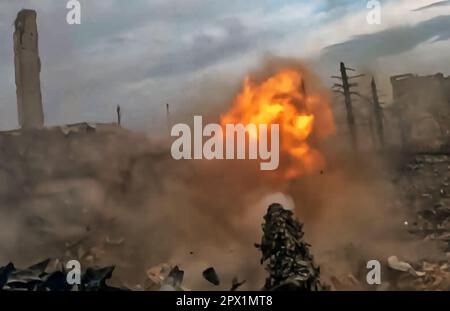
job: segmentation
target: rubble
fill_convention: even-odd
[[[245,280],[241,282],[236,278],[233,278],[232,282],[232,286],[230,290],[231,291],[235,291],[239,288],[246,283],[246,280]]]
[[[169,264],[164,263],[151,268],[147,270],[147,280],[145,285],[145,289],[150,291],[155,290],[159,290],[163,281],[167,278],[172,268],[171,268]]]
[[[127,290],[111,287],[105,282],[111,278],[115,266],[100,268],[87,268],[81,279],[81,284],[72,286],[67,283],[66,273],[64,269],[54,270],[48,273],[50,261],[52,260],[48,259],[25,269],[17,269],[12,263],[0,268],[0,290],[9,291],[106,291]]]
[[[403,159],[401,166],[404,170],[399,178],[400,182],[397,186],[402,190],[403,199],[400,205],[409,207],[412,216],[405,224],[408,232],[420,240],[432,242],[443,251],[443,256],[435,258],[425,258],[409,262],[399,260],[396,256],[388,258],[389,269],[379,290],[411,290],[415,291],[430,290],[450,290],[450,276],[448,268],[449,258],[442,260],[450,249],[450,206],[448,181],[450,177],[447,168],[450,161],[450,154],[446,152],[435,153],[429,152],[411,154]]]
[[[402,261],[399,260],[397,256],[392,256],[388,258],[388,265],[391,269],[403,272],[407,272],[416,277],[420,277],[425,275],[425,273],[423,272],[416,271],[409,263]]]
[[[392,274],[388,275],[389,279],[389,282],[385,282],[378,289],[386,290],[417,291],[434,291],[443,290],[447,291],[450,290],[450,272],[448,262],[435,262],[423,261],[417,265],[417,270],[421,270],[423,272],[418,272],[413,269],[417,273],[411,273],[411,269],[407,271],[400,271],[406,269],[397,270],[398,273],[393,275]],[[408,264],[401,263],[401,267],[405,268],[412,265]]]
[[[262,243],[255,246],[261,250],[262,254],[261,264],[265,263],[266,269],[270,274],[265,283],[264,290],[284,290],[307,291],[317,291],[330,289],[320,282],[320,268],[315,266],[313,257],[308,250],[310,246],[303,239],[304,234],[302,230],[302,224],[293,218],[293,212],[285,209],[279,204],[272,204],[264,218]]]
[[[175,266],[170,272],[168,277],[166,281],[166,283],[172,283],[172,285],[176,288],[180,287],[183,281],[184,275],[184,271],[180,270],[178,266]]]
[[[405,174],[403,184],[405,196],[403,204],[406,206],[412,206],[416,209],[412,211],[416,215],[414,219],[409,222],[408,231],[422,239],[443,242],[450,247],[450,242],[448,238],[450,231],[450,199],[449,176],[446,168],[450,162],[450,154],[446,153],[438,154],[425,154],[412,155],[412,158],[406,158],[404,166],[407,170]],[[414,162],[418,167],[414,169],[407,162]]]
[[[218,276],[214,268],[212,267],[209,268],[202,272],[202,274],[204,278],[205,279],[209,282],[216,286],[220,285],[220,281]]]
[[[184,277],[184,271],[177,266],[172,267],[171,265],[165,263],[156,266],[147,270],[147,280],[144,286],[144,290],[149,291],[185,291],[187,290],[182,284]]]

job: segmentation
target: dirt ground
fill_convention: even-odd
[[[384,264],[388,256],[397,255],[422,275],[385,269],[386,282],[377,289],[449,290],[450,218],[450,155],[444,152],[404,154],[397,152],[381,166],[390,168],[381,174],[373,174],[381,168],[369,161],[351,162],[326,170],[320,174],[289,185],[280,185],[277,180],[256,178],[252,167],[246,166],[176,163],[169,160],[165,147],[149,143],[143,136],[123,131],[107,133],[66,133],[56,128],[43,131],[1,136],[0,161],[0,265],[13,261],[18,267],[25,267],[47,258],[78,259],[85,265],[116,265],[114,283],[136,289],[146,289],[146,270],[163,263],[178,264],[185,270],[189,289],[230,289],[234,277],[248,282],[241,289],[259,289],[266,274],[259,264],[260,253],[252,245],[260,239],[262,217],[267,206],[249,208],[265,192],[279,190],[289,194],[298,208],[297,216],[306,225],[306,239],[312,243],[312,250],[329,281],[334,276],[329,270],[330,261],[324,255],[327,248],[336,255],[339,250],[349,253],[338,260],[350,261],[348,275],[335,275],[334,289],[375,289],[364,285],[365,273],[358,274],[359,261],[371,259],[372,251]],[[223,281],[220,288],[207,283],[201,276],[201,271],[214,265]],[[416,247],[414,257],[394,252],[412,239],[434,247]],[[360,258],[351,248],[368,239],[376,240]],[[401,238],[383,245],[392,236],[390,225]],[[401,221],[395,220],[396,210],[401,211]],[[376,253],[378,249],[386,246],[388,250]],[[363,207],[366,213],[359,213]]]

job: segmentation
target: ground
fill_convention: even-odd
[[[216,268],[221,279],[220,289],[229,289],[235,278],[246,282],[242,289],[259,289],[266,275],[258,263],[260,255],[252,244],[260,239],[262,218],[267,208],[260,211],[249,209],[250,200],[261,195],[260,189],[274,185],[289,192],[301,209],[297,216],[306,226],[306,241],[312,241],[311,250],[325,274],[330,262],[322,260],[321,230],[332,230],[330,223],[344,205],[354,201],[358,211],[377,207],[378,203],[389,204],[392,211],[401,210],[405,217],[399,222],[393,222],[397,229],[415,240],[434,246],[420,248],[413,256],[407,257],[391,252],[380,258],[385,265],[388,255],[399,255],[399,260],[408,262],[421,276],[389,269],[384,270],[386,278],[380,289],[430,289],[435,290],[450,289],[448,271],[450,232],[450,154],[442,151],[405,153],[398,151],[375,155],[386,171],[376,176],[372,173],[380,167],[371,167],[368,174],[362,172],[368,157],[359,155],[364,161],[345,164],[358,169],[344,174],[332,167],[317,175],[283,188],[276,179],[257,179],[251,166],[205,163],[198,165],[171,161],[166,146],[151,143],[145,136],[120,129],[102,132],[87,128],[76,133],[59,127],[40,131],[29,131],[0,135],[0,233],[0,266],[12,261],[19,267],[25,267],[47,258],[78,259],[85,265],[115,266],[113,285],[139,289],[156,287],[145,278],[154,279],[152,268],[168,261],[186,271],[185,279],[192,281],[187,288],[217,289],[201,277],[201,271],[211,266]],[[365,285],[365,274],[352,271],[352,275],[328,277],[335,289],[374,289]],[[359,236],[364,235],[367,223],[355,218],[354,211],[342,218],[344,230],[360,221],[361,225],[353,228]],[[369,257],[354,257],[353,238],[342,237],[347,247],[342,251],[353,255],[347,257],[352,268]],[[303,207],[329,204],[334,208],[329,216],[314,209],[301,211]],[[382,212],[377,225],[389,222],[394,215]],[[312,227],[318,219],[327,224],[316,233]],[[380,201],[375,200],[387,190],[394,192]],[[377,240],[369,247],[379,247]],[[394,250],[402,245],[395,244]]]

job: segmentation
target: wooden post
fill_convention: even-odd
[[[345,65],[342,61],[340,67],[341,76],[342,80],[342,84],[344,93],[346,110],[347,110],[347,122],[349,127],[351,138],[352,145],[355,150],[357,147],[357,138],[353,108],[352,104],[350,86],[348,77]]]
[[[40,78],[41,64],[39,56],[37,22],[36,23],[37,16],[36,12],[32,10],[23,10],[19,12],[15,21],[14,44],[15,77],[19,123],[22,128],[26,129],[43,127],[44,121],[40,83]]]
[[[383,118],[382,111],[379,101],[378,93],[376,83],[374,78],[372,78],[372,80],[371,84],[373,101],[372,100],[373,106],[373,110],[375,118],[375,124],[377,132],[378,137],[382,148],[383,148],[385,143],[384,136]]]
[[[121,127],[121,109],[120,105],[117,105],[117,120],[118,120],[117,122],[119,127]]]
[[[307,95],[306,86],[304,78],[302,78],[301,81],[301,91],[302,93],[305,97],[306,99]]]
[[[171,127],[170,114],[170,110],[169,103],[166,103],[166,120],[168,129],[169,131],[169,135],[171,131],[170,125]]]
[[[302,78],[300,83],[299,90],[302,96],[303,96],[301,100],[299,100],[295,101],[295,105],[299,112],[300,111],[304,111],[304,110],[306,106],[307,96],[306,87],[305,83],[304,78]]]

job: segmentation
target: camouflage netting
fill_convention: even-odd
[[[293,218],[293,211],[286,210],[279,204],[272,204],[264,218],[265,222],[263,225],[263,237],[260,245],[255,246],[261,250],[263,256],[261,260],[261,264],[266,263],[266,269],[270,274],[265,283],[264,290],[283,290],[316,291],[329,289],[320,282],[320,268],[315,266],[313,257],[309,251],[309,245],[303,239],[304,234],[302,228],[302,224]]]

